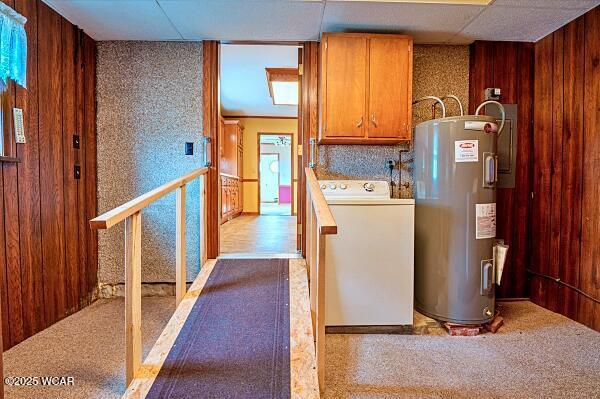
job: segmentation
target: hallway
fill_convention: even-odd
[[[233,219],[221,225],[220,244],[220,254],[245,253],[296,253],[296,216],[269,216],[265,215],[253,216],[248,216],[244,215]]]

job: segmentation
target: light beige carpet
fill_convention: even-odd
[[[102,299],[37,334],[4,353],[4,376],[74,376],[74,386],[51,387],[38,385],[18,387],[5,385],[5,398],[10,399],[71,399],[80,398],[109,399],[120,398],[125,389],[124,372],[125,351],[124,334],[124,299]],[[142,331],[144,356],[146,355],[166,325],[174,310],[175,304],[174,297],[143,297],[142,302]]]
[[[499,305],[506,324],[495,334],[486,334],[474,337],[384,335],[327,335],[326,395],[327,399],[390,398],[600,398],[600,333],[528,302],[508,302]]]
[[[506,323],[496,335],[488,334],[476,337],[451,337],[444,335],[327,335],[327,399],[369,398],[600,398],[600,334],[568,319],[527,302],[501,304]],[[123,299],[101,300],[21,343],[4,354],[6,376],[74,376],[76,386],[58,387],[6,387],[6,398],[30,399],[119,398],[124,391],[124,366]],[[170,317],[174,306],[174,298],[145,298],[142,303],[143,315],[142,321],[144,354],[148,352]]]

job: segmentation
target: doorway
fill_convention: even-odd
[[[242,253],[297,253],[297,220],[296,216],[299,162],[303,155],[297,150],[300,142],[298,117],[300,85],[299,70],[299,44],[286,44],[229,43],[220,45],[219,131],[217,147],[219,160],[221,224],[219,230],[219,254],[231,256]]]
[[[258,202],[260,215],[279,216],[290,216],[293,214],[295,191],[293,179],[292,134],[274,133],[259,133],[258,138],[258,149],[259,153],[258,160],[259,163],[258,168]]]

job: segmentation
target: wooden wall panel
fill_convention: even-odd
[[[65,250],[64,198],[63,177],[62,106],[61,108],[62,74],[61,17],[46,4],[38,3],[38,33],[43,34],[45,41],[39,46],[38,73],[45,79],[39,79],[39,129],[40,155],[40,178],[42,234],[42,256],[44,268],[43,274],[47,320],[55,320],[66,313]]]
[[[583,144],[584,148],[583,161],[582,216],[581,256],[580,260],[579,281],[581,290],[596,299],[600,299],[600,208],[599,204],[600,194],[600,136],[600,75],[600,6],[585,15],[584,42],[585,51],[584,64],[584,73]],[[577,319],[600,332],[600,304],[580,294]]]
[[[10,342],[10,324],[8,318],[8,290],[6,273],[7,261],[6,256],[4,228],[4,206],[3,195],[0,198],[0,271],[1,285],[0,287],[1,301],[3,348],[5,350],[11,347]],[[0,166],[0,193],[4,193],[3,180],[3,172]]]
[[[531,44],[506,42],[476,42],[471,47],[470,57],[469,112],[473,114],[478,105],[484,101],[484,89],[490,87],[499,87],[502,92],[501,103],[518,103],[519,116],[516,183],[515,188],[497,190],[497,210],[498,214],[497,237],[504,239],[510,247],[508,259],[504,270],[502,284],[498,287],[497,295],[502,298],[527,296],[526,272],[528,245],[528,225],[520,221],[527,219],[529,214],[530,174],[530,156],[532,128],[530,122],[532,114],[533,48]]]
[[[553,37],[546,37],[535,45],[534,92],[535,103],[534,110],[534,127],[533,166],[534,170],[533,181],[533,188],[534,204],[532,212],[532,247],[534,263],[533,267],[541,273],[547,273],[551,259],[549,249],[550,244],[551,176],[552,154],[552,105],[553,91],[552,80],[553,72],[552,63],[548,61],[553,59]],[[531,291],[531,297],[534,302],[545,304],[546,292],[549,284],[548,280],[538,276],[533,276]]]
[[[562,167],[563,163],[561,157],[552,157],[550,173],[551,173],[552,189],[550,196],[551,205],[550,214],[550,234],[549,253],[556,255],[549,258],[549,275],[558,275],[561,251],[561,228],[562,206],[562,193],[561,189],[562,181]],[[563,94],[563,54],[562,50],[563,40],[563,29],[559,29],[554,37],[553,44],[553,55],[552,78],[554,82],[552,89],[552,152],[557,152],[562,153],[562,134],[557,134],[562,132],[564,103]],[[558,298],[558,291],[560,288],[557,283],[551,281],[547,281],[549,296],[546,306],[553,311],[558,311],[559,307]]]
[[[8,296],[8,322],[11,324],[10,335],[4,338],[9,342],[11,346],[23,340],[23,328],[21,286],[20,259],[19,228],[18,220],[19,206],[18,198],[17,165],[13,163],[4,163],[2,166],[3,171],[4,191],[3,199],[4,203],[4,229],[6,268],[7,290],[12,294]],[[11,95],[11,109],[15,104],[14,97],[15,89],[15,85],[10,81],[6,89]],[[11,153],[16,155],[16,143],[13,138],[11,141],[12,148]],[[5,4],[14,7],[14,0],[4,0]]]
[[[42,269],[41,248],[40,190],[38,124],[38,115],[37,88],[38,84],[37,67],[37,3],[25,0],[16,0],[15,9],[27,18],[28,22],[25,26],[28,38],[28,58],[27,73],[28,89],[17,86],[16,93],[16,106],[23,109],[24,121],[24,127],[27,134],[27,145],[17,145],[17,156],[21,162],[18,166],[19,198],[19,215],[21,250],[21,283],[23,310],[23,322],[24,336],[28,337],[45,328],[46,324],[45,319],[43,289],[41,274]]]
[[[562,166],[561,187],[552,187],[552,192],[559,191],[562,195],[561,206],[562,211],[561,220],[560,246],[561,250],[559,258],[560,264],[558,276],[566,283],[577,286],[579,281],[581,227],[582,172],[583,142],[583,97],[584,49],[582,45],[584,38],[584,19],[580,18],[564,27],[564,40],[562,48],[555,46],[555,51],[563,53],[563,127],[556,126],[555,135],[562,135],[563,141],[561,151],[557,149],[552,151],[552,156],[561,159]],[[561,285],[558,302],[562,305],[560,312],[568,317],[573,318],[577,317],[578,293]],[[555,291],[550,290],[547,294],[546,302],[548,303],[557,295]],[[560,42],[560,34],[553,34],[555,41]],[[553,84],[558,83],[553,78]],[[551,253],[551,257],[557,256]]]
[[[84,115],[84,125],[83,136],[85,136],[86,170],[85,203],[85,209],[87,213],[85,220],[85,226],[88,238],[87,243],[87,261],[85,269],[87,276],[87,288],[85,297],[88,303],[92,301],[94,291],[97,287],[98,255],[98,247],[97,230],[91,230],[87,222],[98,215],[97,210],[97,167],[96,156],[97,152],[96,127],[96,102],[95,98],[96,76],[96,46],[94,41],[86,34],[82,34],[81,39],[83,55],[84,73],[84,99],[83,103]]]
[[[502,88],[511,86],[511,75],[515,74],[516,98],[519,103],[519,148],[517,163],[519,172],[523,168],[532,168],[531,230],[527,239],[526,229],[515,228],[517,250],[513,244],[511,261],[524,261],[516,275],[511,263],[511,285],[515,278],[528,282],[531,300],[600,331],[600,268],[597,260],[600,256],[600,208],[597,203],[600,196],[600,138],[598,126],[600,103],[600,8],[596,8],[535,43],[533,79],[520,76],[528,59],[524,52],[528,45],[518,44],[518,68],[514,74],[507,60],[513,57],[512,44],[483,42],[474,44],[471,67],[476,69],[471,79],[481,78],[489,85]],[[510,197],[500,193],[498,217],[501,221],[508,208],[500,202],[514,201],[513,221],[519,221],[518,226],[527,225],[529,219],[520,213],[527,208],[527,192]],[[495,57],[503,58],[489,73],[489,67],[480,65],[491,52],[486,46],[493,46]],[[533,82],[533,101],[528,108],[521,108],[521,102],[532,89],[527,84]],[[517,174],[517,186],[527,186],[522,180],[528,172]],[[533,118],[532,134],[523,135],[526,125]],[[518,244],[529,240],[530,254]],[[501,235],[511,230],[499,222]],[[472,90],[481,90],[483,84],[472,84]],[[509,293],[522,292],[520,287],[515,292],[511,286]],[[512,89],[508,89],[507,97],[512,97]],[[502,70],[500,77],[495,73],[498,68]],[[529,278],[523,277],[526,270]]]
[[[498,189],[498,237],[506,240],[510,247],[502,283],[498,290],[498,297],[530,297],[532,301],[583,323],[600,331],[600,268],[597,261],[600,257],[600,184],[600,136],[598,132],[600,101],[600,7],[591,11],[535,43],[475,42],[471,48],[470,77],[470,113],[482,100],[485,87],[498,87],[502,89],[501,103],[519,103],[519,128],[516,185],[515,189]]]
[[[77,28],[63,18],[62,23],[62,113],[62,133],[64,154],[63,159],[63,182],[65,227],[66,231],[73,232],[75,237],[79,236],[78,191],[78,180],[74,175],[74,166],[79,164],[79,149],[74,148],[73,141],[73,135],[77,133],[77,88],[76,82],[77,74],[76,55],[77,43],[79,39]],[[68,314],[78,309],[80,295],[79,290],[79,239],[70,239],[65,241],[67,312]]]
[[[97,237],[89,232],[88,221],[96,213],[95,80],[95,42],[39,0],[1,0],[27,17],[28,51],[27,89],[11,84],[9,88],[14,106],[23,108],[26,144],[13,144],[19,163],[0,162],[0,300],[2,316],[3,349],[7,349],[91,302],[97,283]],[[85,162],[83,179],[77,181],[73,176],[74,164]],[[82,137],[82,147],[78,150],[73,148],[72,137],[76,132]]]

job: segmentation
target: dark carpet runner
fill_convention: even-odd
[[[289,347],[290,343],[289,296],[289,272],[287,259],[227,259],[218,260],[200,296],[194,306],[147,397],[148,399],[193,398],[290,398],[290,368]]]

